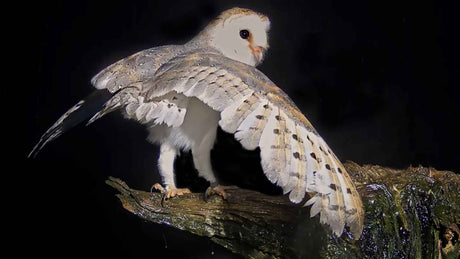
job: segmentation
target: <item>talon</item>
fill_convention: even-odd
[[[207,202],[210,196],[214,194],[214,190],[210,187],[208,187],[205,192],[204,195],[204,201]]]
[[[155,183],[150,189],[151,194],[153,191],[153,189],[160,191],[160,193],[165,193],[165,189],[161,184],[157,183]]]
[[[171,198],[182,195],[191,193],[191,191],[187,188],[171,188],[168,186],[165,188],[163,188],[160,184],[156,183],[158,184],[153,185],[151,189],[151,191],[154,189],[159,190],[163,195],[160,203],[163,208],[164,206],[165,201]]]
[[[224,200],[227,200],[228,196],[226,192],[224,191],[227,189],[234,189],[238,187],[234,186],[228,186],[218,185],[214,187],[210,186],[207,188],[204,194],[204,198],[205,202],[207,202],[210,196],[213,195],[217,195],[221,196]]]
[[[167,193],[164,193],[162,196],[161,202],[160,203],[163,208],[165,207],[164,204],[164,203],[167,198]]]

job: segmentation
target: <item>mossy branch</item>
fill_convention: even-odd
[[[319,224],[318,217],[310,218],[308,208],[292,204],[286,196],[270,196],[254,191],[236,188],[225,191],[229,196],[226,202],[216,195],[205,203],[202,193],[195,193],[171,199],[161,206],[161,193],[152,193],[131,189],[121,179],[109,178],[106,183],[119,191],[117,195],[125,209],[146,220],[184,230],[197,235],[209,237],[212,241],[248,258],[301,258],[305,257],[338,258],[457,258],[460,254],[460,176],[450,172],[421,167],[411,167],[404,170],[398,170],[376,166],[361,166],[348,161],[345,166],[351,175],[362,197],[366,212],[365,219],[365,226],[362,237],[357,242],[350,238],[347,232],[338,238]]]

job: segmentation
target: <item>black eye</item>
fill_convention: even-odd
[[[244,29],[239,31],[240,35],[240,36],[242,39],[246,39],[248,38],[250,34],[248,30]]]

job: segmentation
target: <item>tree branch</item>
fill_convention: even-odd
[[[261,258],[344,257],[357,258],[361,257],[384,258],[400,257],[431,258],[457,258],[460,253],[460,176],[450,172],[421,167],[397,170],[375,166],[360,166],[349,161],[345,166],[353,179],[362,197],[366,212],[364,233],[359,241],[353,241],[347,232],[338,239],[328,229],[321,226],[318,217],[309,218],[309,209],[290,202],[287,196],[270,196],[254,191],[236,188],[225,191],[229,196],[227,202],[214,195],[208,202],[204,202],[202,193],[195,193],[171,199],[161,206],[161,194],[135,190],[130,188],[121,179],[109,178],[106,183],[121,192],[117,195],[125,209],[146,220],[161,224],[165,224],[197,235],[210,237],[212,241],[248,258]]]

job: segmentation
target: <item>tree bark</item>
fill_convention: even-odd
[[[422,258],[458,258],[460,254],[460,176],[448,171],[438,171],[432,168],[418,167],[410,167],[404,170],[398,170],[370,165],[361,166],[352,162],[346,162],[345,166],[353,179],[362,198],[366,213],[364,230],[361,238],[355,242],[347,231],[340,237],[335,237],[329,229],[320,225],[318,217],[309,218],[309,209],[290,202],[287,196],[271,196],[254,191],[237,188],[226,191],[229,197],[226,201],[215,195],[208,202],[204,201],[202,193],[195,193],[173,198],[161,205],[162,194],[130,189],[121,179],[109,178],[106,183],[119,191],[117,195],[125,209],[146,220],[180,229],[201,236],[206,236],[216,243],[247,258]]]

